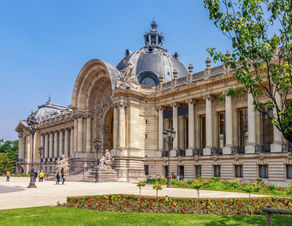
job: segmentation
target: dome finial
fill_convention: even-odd
[[[157,31],[157,25],[155,19],[155,18],[154,16],[151,24],[152,31]]]

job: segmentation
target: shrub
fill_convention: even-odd
[[[161,184],[157,182],[156,181],[153,185],[153,189],[157,190],[156,191],[156,197],[158,197],[158,190],[162,190],[162,184]]]
[[[156,182],[160,183],[161,184],[167,184],[167,178],[162,177],[158,177],[156,180]]]
[[[146,184],[147,183],[143,181],[139,181],[137,184],[137,187],[139,187],[139,194],[141,197],[141,192],[142,186],[143,188]]]
[[[95,196],[73,197],[68,197],[66,206],[75,208],[92,209],[99,211],[133,212],[145,212],[168,213],[193,214],[204,214],[227,215],[265,214],[261,210],[269,205],[275,208],[292,210],[292,198],[273,198],[269,197],[259,198],[252,198],[248,199],[244,198],[228,199],[201,199],[181,198],[159,197],[155,198],[151,197],[143,197],[132,195],[125,195],[119,194],[117,195],[105,195]]]

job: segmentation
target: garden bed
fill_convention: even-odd
[[[91,209],[99,211],[130,212],[141,212],[164,213],[195,214],[231,215],[263,214],[262,208],[269,206],[280,209],[288,209],[292,210],[292,199],[288,198],[276,198],[270,197],[258,198],[254,198],[212,199],[201,199],[181,198],[159,197],[141,196],[119,194],[115,195],[84,196],[80,197],[68,197],[66,206],[74,208]]]

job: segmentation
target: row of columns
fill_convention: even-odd
[[[92,152],[92,141],[93,143],[92,134],[92,117],[90,116],[85,117],[81,116],[77,116],[74,120],[74,129],[75,127],[74,134],[74,152]],[[84,129],[86,133],[85,136],[85,140],[83,138],[84,131]],[[86,126],[85,127],[85,128],[82,127]],[[84,140],[85,141],[85,145],[84,142]]]
[[[233,129],[232,131],[233,123],[232,117],[233,119],[232,97],[227,95],[226,94],[225,105],[225,128],[226,144],[223,150],[223,154],[231,154],[231,148],[233,145]],[[252,94],[248,94],[248,135],[248,145],[246,148],[246,153],[255,153],[256,135],[256,128],[255,111],[253,103],[253,98]],[[203,98],[205,99],[206,131],[206,147],[204,150],[204,155],[211,155],[211,149],[213,146],[213,130],[212,103],[213,98],[211,95],[207,95]],[[195,129],[194,124],[195,120],[194,115],[194,110],[195,100],[191,99],[187,101],[188,105],[188,131],[189,135],[188,144],[189,150],[195,149]],[[163,111],[164,109],[161,105],[158,109],[158,130],[159,134],[158,136],[159,140],[158,145],[159,150],[163,150],[163,139],[162,135],[163,131]],[[172,103],[173,117],[173,129],[178,132],[178,103]],[[273,144],[281,144],[282,140],[282,136],[280,131],[274,126],[274,140]],[[176,150],[178,149],[178,133],[174,139],[173,145],[173,149]],[[271,151],[280,151],[278,146],[278,149],[273,148]]]
[[[71,152],[73,152],[74,142],[74,138],[73,136],[74,132],[74,128],[67,128],[65,129],[59,130],[41,134],[41,146],[44,147],[44,152],[43,157],[46,158],[55,158],[62,157],[62,155],[69,157]]]
[[[116,150],[119,148],[121,149],[125,149],[126,147],[126,112],[127,104],[124,102],[114,103],[114,111],[113,138],[113,149]]]

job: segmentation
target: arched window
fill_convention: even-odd
[[[159,80],[157,75],[153,72],[149,71],[143,71],[138,74],[138,80],[140,84],[148,86],[157,86],[159,84]]]

